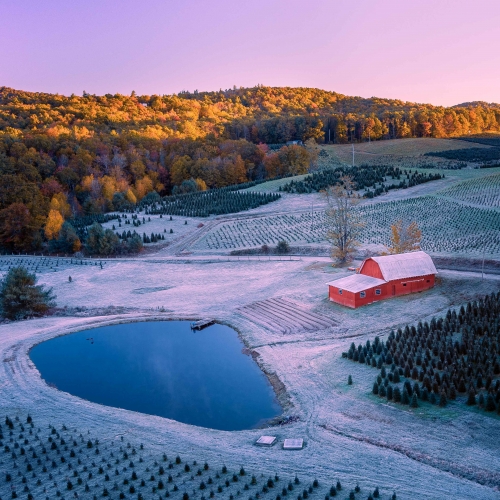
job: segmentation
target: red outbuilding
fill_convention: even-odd
[[[330,300],[339,304],[354,308],[391,297],[422,291],[433,287],[437,271],[430,256],[422,251],[408,253],[367,258],[361,265],[357,273],[328,283]]]

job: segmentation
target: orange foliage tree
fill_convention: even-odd
[[[10,250],[22,250],[27,251],[38,245],[36,240],[40,225],[39,220],[31,215],[27,206],[22,203],[13,203],[8,207],[0,211],[0,245]]]

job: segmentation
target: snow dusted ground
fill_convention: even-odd
[[[69,266],[60,271],[40,274],[40,282],[53,287],[60,307],[67,307],[67,316],[0,324],[0,415],[33,414],[38,427],[53,424],[77,427],[81,431],[89,430],[104,441],[123,435],[134,444],[143,443],[149,449],[220,464],[289,477],[297,472],[303,477],[317,477],[324,484],[330,484],[338,478],[352,486],[359,482],[365,499],[368,489],[378,485],[384,499],[396,490],[399,498],[458,499],[494,499],[500,497],[500,419],[496,416],[469,409],[459,400],[442,409],[427,405],[415,410],[384,402],[370,393],[377,370],[340,358],[351,342],[363,342],[377,335],[386,336],[392,328],[437,315],[478,295],[499,290],[500,277],[442,271],[435,289],[423,293],[389,300],[354,311],[328,302],[325,283],[346,272],[332,268],[325,260],[310,258],[287,261],[242,260],[224,261],[217,258],[174,258],[160,254],[136,259],[107,260],[103,267]],[[199,428],[161,418],[93,404],[47,386],[28,356],[30,346],[58,335],[118,322],[176,318],[199,318],[213,317],[234,327],[248,346],[258,354],[257,361],[266,373],[277,375],[287,390],[277,395],[285,405],[285,414],[300,417],[297,422],[265,431],[281,440],[285,438],[304,438],[306,445],[302,451],[288,453],[277,446],[270,449],[257,448],[252,444],[264,431],[254,430],[227,432]],[[237,309],[252,302],[279,297],[289,299],[316,313],[336,320],[338,324],[325,330],[285,335],[269,331],[238,313]],[[353,386],[346,384],[349,373],[353,378]]]

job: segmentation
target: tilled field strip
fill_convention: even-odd
[[[253,303],[238,309],[240,313],[249,319],[262,325],[272,330],[284,333],[292,333],[305,330],[309,331],[320,330],[336,325],[337,323],[330,319],[305,310],[293,302],[283,299],[270,299]]]

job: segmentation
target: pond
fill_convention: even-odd
[[[192,331],[188,321],[163,321],[121,324],[93,329],[58,337],[39,344],[31,350],[30,355],[44,380],[59,389],[92,402],[163,417],[194,425],[222,430],[240,430],[254,428],[280,414],[281,410],[271,385],[252,357],[243,353],[244,345],[234,330],[224,325],[215,324],[200,331]]]

